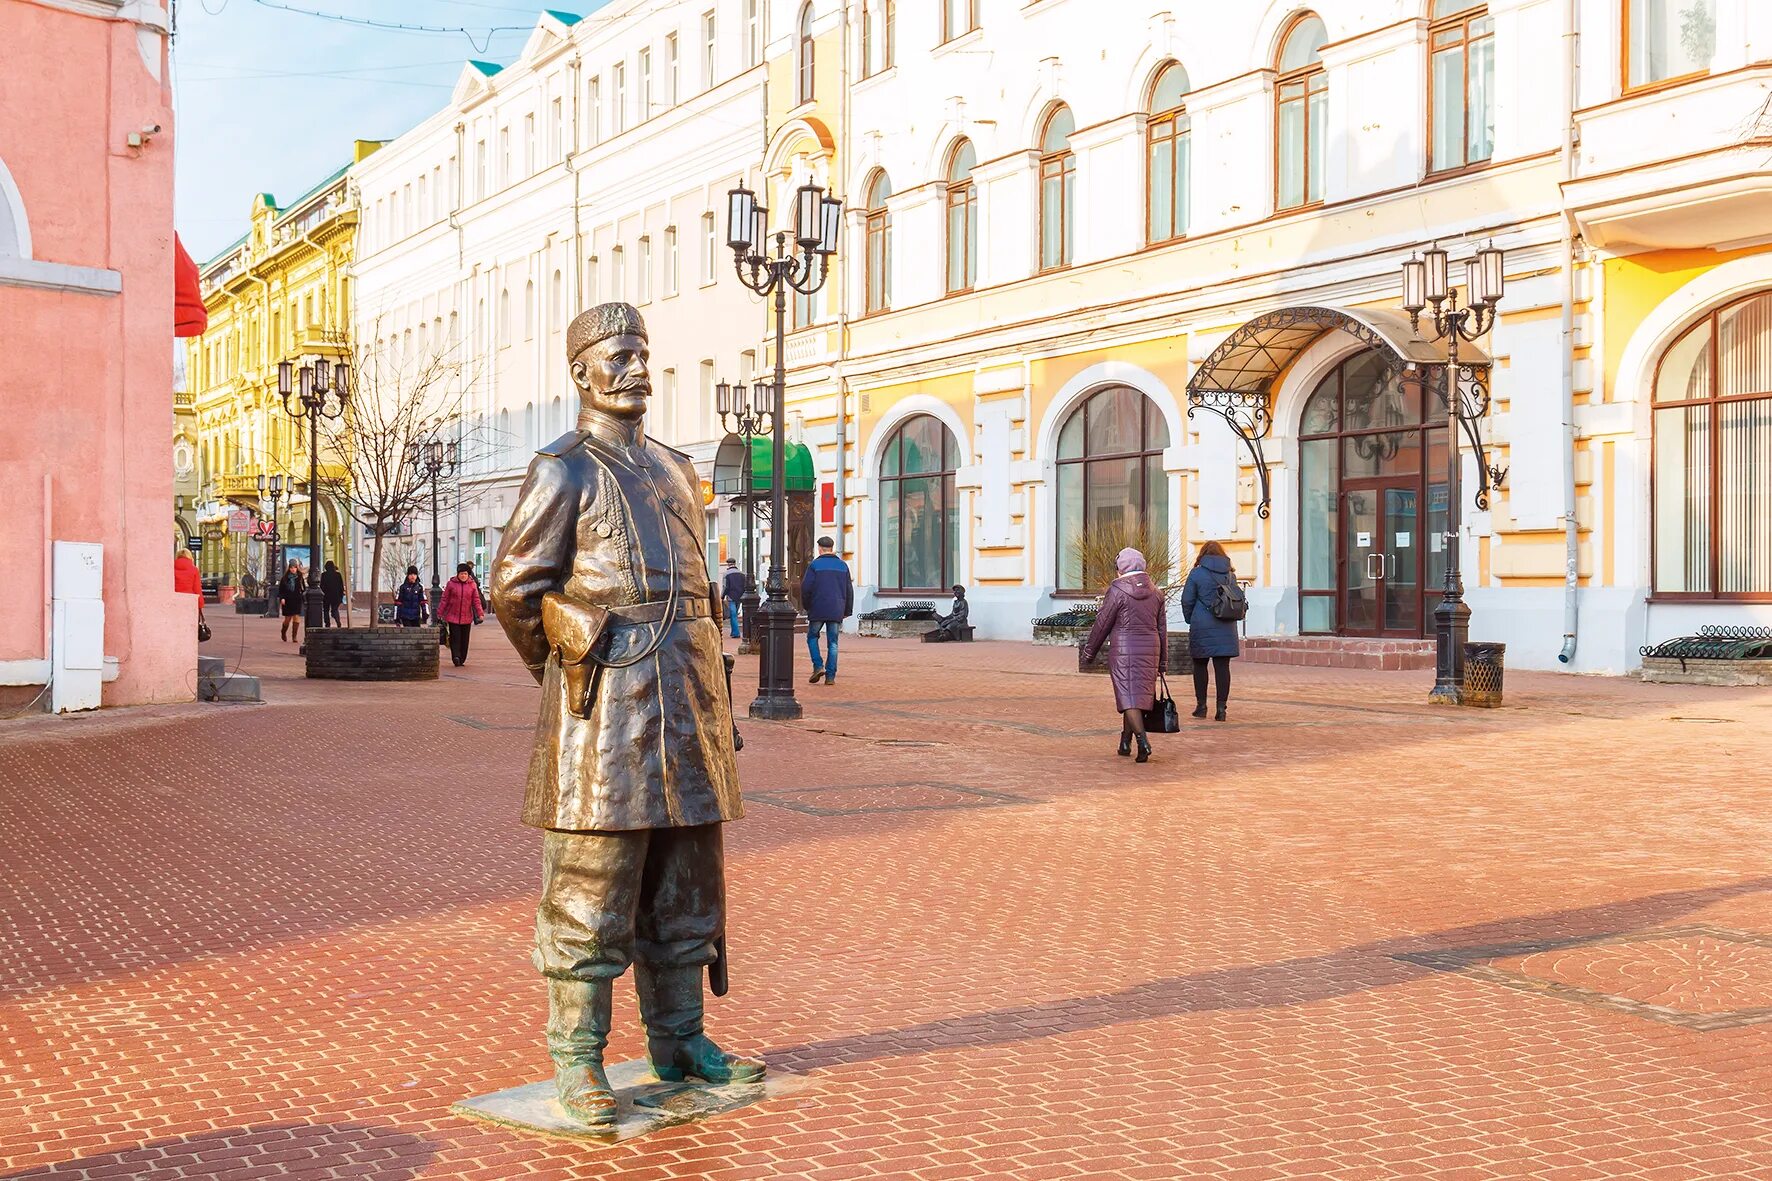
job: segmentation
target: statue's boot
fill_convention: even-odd
[[[589,981],[549,979],[550,1009],[547,1030],[548,1051],[556,1067],[555,1082],[558,1099],[568,1115],[594,1130],[614,1131],[617,1123],[617,1103],[603,1065],[603,1055],[611,1025],[612,1005],[612,981],[605,979]]]
[[[700,967],[656,968],[635,964],[636,988],[648,1039],[648,1055],[655,1073],[663,1081],[680,1081],[690,1077],[713,1084],[752,1083],[761,1080],[766,1070],[763,1060],[726,1053],[703,1032],[703,971]]]

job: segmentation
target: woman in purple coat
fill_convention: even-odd
[[[1156,677],[1164,670],[1166,613],[1165,598],[1146,572],[1146,559],[1140,551],[1129,547],[1120,551],[1116,561],[1118,575],[1111,584],[1081,654],[1085,663],[1090,662],[1111,638],[1107,661],[1117,709],[1124,717],[1118,754],[1128,756],[1135,739],[1138,749],[1137,762],[1146,762],[1152,752],[1144,727],[1143,711],[1153,707]]]

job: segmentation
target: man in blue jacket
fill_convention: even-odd
[[[801,597],[808,619],[807,640],[812,668],[810,683],[834,684],[837,672],[838,644],[842,620],[847,618],[853,611],[853,582],[847,564],[834,553],[834,542],[828,535],[818,539],[819,555],[807,568],[802,580]],[[819,639],[821,631],[827,639],[828,655],[821,659]]]

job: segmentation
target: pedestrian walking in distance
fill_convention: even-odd
[[[818,539],[819,554],[807,568],[802,581],[802,601],[808,620],[807,641],[813,671],[809,679],[810,683],[834,684],[837,674],[838,646],[842,623],[853,611],[853,581],[847,564],[834,553],[834,542],[828,535]],[[827,653],[821,656],[820,635],[826,638]]]
[[[396,597],[396,617],[400,625],[406,627],[420,627],[428,620],[429,606],[427,595],[416,566],[409,566],[404,580],[398,589]]]
[[[722,594],[731,637],[740,638],[740,602],[746,590],[746,579],[744,574],[739,570],[735,561],[728,559],[722,583]]]
[[[326,561],[321,577],[321,587],[324,597],[324,622],[333,627],[341,627],[340,610],[345,595],[345,585],[342,575],[333,561]]]
[[[307,586],[302,567],[299,563],[292,563],[286,568],[278,589],[281,617],[281,636],[284,641],[292,640],[299,644],[303,605]]]
[[[1181,611],[1188,622],[1196,702],[1193,718],[1205,718],[1207,709],[1208,665],[1216,685],[1216,721],[1225,721],[1230,687],[1230,660],[1241,653],[1236,621],[1241,618],[1242,594],[1228,556],[1219,541],[1204,542],[1184,586]]]
[[[449,643],[453,664],[457,667],[464,665],[467,657],[472,626],[482,622],[484,615],[479,587],[473,576],[471,564],[459,563],[455,576],[445,584],[438,612],[439,619],[448,627]]]
[[[1110,645],[1107,659],[1116,705],[1124,720],[1117,754],[1128,756],[1135,741],[1138,750],[1136,762],[1145,763],[1152,752],[1145,729],[1144,712],[1155,705],[1155,683],[1165,664],[1165,599],[1146,571],[1146,559],[1141,552],[1130,547],[1121,550],[1116,559],[1117,576],[1110,584],[1081,654],[1085,663],[1093,661],[1104,645]]]

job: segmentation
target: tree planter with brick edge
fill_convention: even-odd
[[[233,604],[236,614],[251,615],[264,615],[268,606],[268,600],[263,597],[241,597],[233,600]]]
[[[311,679],[386,681],[435,680],[439,675],[439,633],[436,627],[373,627],[365,628],[326,628],[307,631],[304,637],[306,644],[306,676]]]

